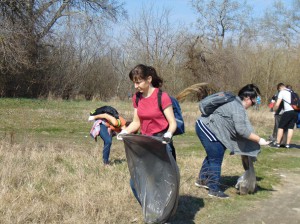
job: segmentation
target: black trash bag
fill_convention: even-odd
[[[172,217],[175,213],[177,208],[179,196],[179,192],[180,176],[178,167],[171,153],[167,151],[166,145],[162,143],[160,138],[141,135],[134,135],[130,134],[122,136],[124,142],[129,171],[136,191],[142,206],[145,223],[164,223]]]
[[[242,195],[250,194],[255,192],[257,188],[256,180],[256,176],[253,163],[257,159],[254,157],[246,156],[242,156],[242,163],[245,170],[244,174],[240,177],[239,177],[236,185],[234,186],[239,190],[239,194]]]

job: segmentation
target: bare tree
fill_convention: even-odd
[[[50,78],[51,83],[56,83],[50,91],[68,97],[73,97],[79,94],[84,95],[86,99],[90,99],[99,92],[99,84],[95,83],[100,77],[107,82],[108,77],[102,75],[108,73],[104,72],[108,62],[102,63],[104,57],[107,62],[107,56],[109,53],[109,39],[106,33],[106,28],[101,21],[94,24],[85,21],[81,21],[79,16],[74,16],[69,18],[63,30],[61,30],[59,34],[60,40],[55,43],[56,48],[59,49],[59,57],[53,57],[55,64],[52,70]],[[101,70],[97,64],[98,63],[104,66]],[[58,69],[55,65],[58,64],[63,65]],[[106,92],[105,88],[101,88],[102,92]],[[57,80],[64,80],[57,83]],[[60,86],[60,90],[58,90],[58,86]]]
[[[131,68],[129,66],[128,56],[123,52],[119,51],[119,48],[111,48],[111,63],[113,67],[113,70],[117,77],[116,81],[116,90],[115,95],[122,99],[128,98],[129,94],[132,95],[133,93],[132,88],[132,84],[129,79],[128,76],[128,72]]]
[[[241,41],[241,36],[246,30],[250,30],[250,19],[251,7],[247,5],[246,0],[242,1],[244,2],[233,0],[222,0],[218,1],[212,0],[191,0],[192,5],[198,14],[197,26],[198,26],[200,32],[199,36],[207,39],[211,43],[213,47],[217,48],[222,49],[226,40],[235,40],[237,35],[239,41]]]
[[[83,15],[80,17],[91,24],[99,18],[103,21],[108,20],[116,21],[121,16],[127,15],[123,8],[123,3],[113,0],[46,0],[26,0],[18,1],[2,0],[0,3],[0,25],[1,29],[0,36],[0,54],[3,59],[0,63],[0,71],[1,79],[5,82],[2,92],[13,92],[17,95],[27,95],[36,96],[43,88],[45,75],[45,71],[49,65],[47,59],[47,54],[51,54],[53,50],[49,44],[49,40],[54,38],[54,29],[61,25],[59,22],[66,22],[65,18],[70,18],[75,15]],[[17,92],[15,86],[18,86],[23,91]]]
[[[265,14],[262,20],[261,27],[262,35],[275,44],[275,43],[279,44],[283,44],[288,47],[295,46],[299,45],[300,31],[300,0],[294,0],[289,8],[283,1],[278,0],[267,10],[266,10]]]
[[[235,53],[234,50],[228,47],[221,49],[214,49],[209,48],[205,41],[198,36],[190,40],[192,40],[187,47],[186,52],[186,62],[185,67],[192,72],[194,82],[205,82],[209,83],[214,89],[219,90],[231,88],[239,84],[241,80],[241,70],[239,65],[241,62]]]
[[[180,63],[182,60],[181,54],[184,43],[187,41],[184,37],[184,26],[179,27],[179,24],[174,23],[172,24],[169,19],[171,10],[164,8],[160,9],[151,4],[146,6],[142,6],[138,14],[127,23],[127,29],[129,33],[129,37],[125,41],[123,48],[126,52],[130,66],[133,66],[137,63],[143,63],[154,66],[165,81],[165,87],[171,92],[183,83],[182,82]]]
[[[173,27],[169,20],[170,10],[164,8],[161,12],[155,10],[154,6],[143,6],[139,15],[139,17],[134,20],[129,21],[128,27],[130,34],[128,41],[129,45],[131,46],[137,57],[142,57],[144,62],[154,64],[160,68],[162,64],[167,64],[171,62],[175,54],[177,46],[176,40],[178,31],[177,27]]]

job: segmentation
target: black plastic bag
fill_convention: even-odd
[[[160,138],[141,135],[133,135],[131,134],[122,136],[124,142],[129,171],[130,171],[131,179],[133,181],[134,187],[140,200],[143,211],[144,219],[145,223],[163,223],[170,219],[175,214],[177,207],[179,196],[179,190],[180,178],[178,166],[171,153],[167,151],[167,146],[161,142]]]

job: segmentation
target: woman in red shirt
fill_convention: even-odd
[[[175,160],[176,160],[176,156],[175,149],[171,140],[172,136],[176,129],[176,121],[174,116],[171,98],[169,96],[166,92],[162,92],[161,102],[163,113],[161,111],[158,105],[158,92],[164,81],[158,76],[156,71],[153,67],[140,64],[130,71],[129,76],[133,82],[137,91],[137,92],[132,99],[134,110],[133,120],[130,125],[119,134],[120,139],[122,134],[135,133],[140,129],[141,134],[151,136],[161,136],[165,139],[169,140],[167,144],[170,149]],[[137,102],[137,95],[139,98]]]
[[[153,67],[140,64],[130,71],[129,76],[133,82],[137,91],[137,92],[132,99],[134,110],[133,120],[129,126],[121,131],[117,138],[122,141],[122,134],[136,133],[139,129],[142,135],[155,136],[162,137],[163,141],[162,142],[167,145],[166,149],[171,153],[176,161],[176,155],[172,140],[172,137],[177,127],[172,105],[171,99],[167,93],[162,92],[161,99],[162,112],[159,107],[158,100],[158,93],[159,89],[162,85],[163,81],[157,74],[155,69]],[[134,195],[142,207],[142,204],[135,187],[133,179],[131,179],[130,184]]]

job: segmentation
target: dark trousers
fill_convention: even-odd
[[[282,115],[276,114],[274,116],[274,126],[273,131],[272,138],[271,140],[276,142],[278,129],[279,123]],[[280,143],[280,145],[285,145],[286,143],[287,138],[287,134],[288,130],[284,130],[284,133],[282,139]]]

